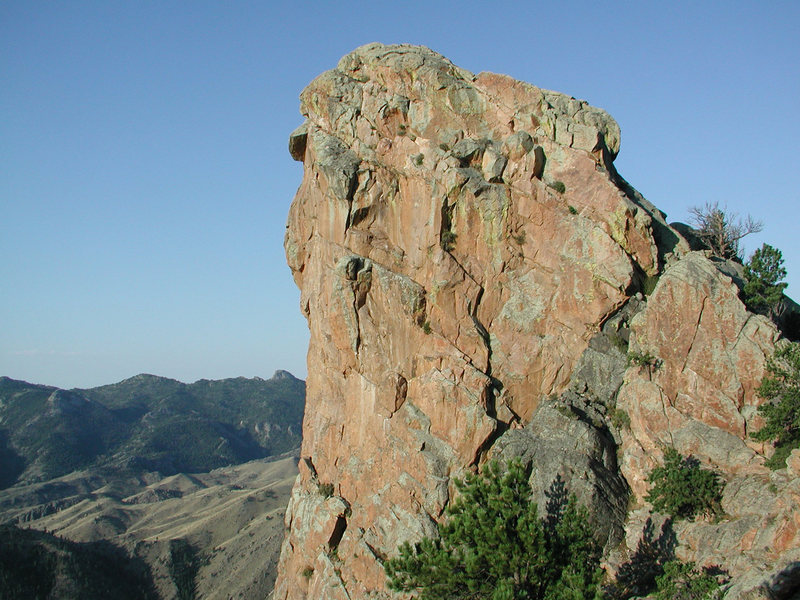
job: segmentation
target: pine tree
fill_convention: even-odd
[[[757,313],[771,316],[783,296],[783,292],[787,284],[780,281],[787,276],[786,270],[782,267],[783,259],[781,251],[767,244],[763,244],[761,248],[756,250],[745,266],[745,284],[743,290],[744,300],[749,309]]]
[[[464,482],[455,482],[460,493],[447,511],[448,518],[439,526],[439,539],[426,538],[413,545],[406,543],[400,546],[398,556],[384,563],[390,589],[416,593],[420,600],[482,599],[491,600],[586,600],[601,598],[600,581],[603,572],[599,567],[600,547],[592,534],[587,510],[578,506],[573,495],[554,519],[546,522],[539,518],[537,503],[532,501],[527,474],[519,461],[511,461],[504,473],[496,462],[488,464],[481,475],[469,475]]]
[[[646,478],[653,486],[646,497],[656,511],[666,513],[675,518],[691,519],[700,514],[711,516],[721,511],[719,504],[721,498],[722,484],[717,474],[700,466],[699,461],[691,456],[685,457],[673,448],[666,448],[664,452],[664,465],[653,469]]]

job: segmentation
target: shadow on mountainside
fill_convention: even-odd
[[[9,435],[6,430],[0,430],[0,464],[2,467],[0,470],[0,491],[15,484],[21,473],[25,470],[26,466],[24,458],[17,453],[11,445]]]
[[[197,575],[200,565],[197,549],[185,539],[175,539],[170,541],[169,550],[169,573],[177,592],[177,599],[182,600],[195,600],[197,593]]]
[[[0,528],[0,598],[56,598],[89,600],[113,598],[123,600],[147,600],[157,598],[150,568],[141,558],[129,555],[121,548],[105,540],[82,543],[74,542],[40,531],[23,529],[7,525]]]

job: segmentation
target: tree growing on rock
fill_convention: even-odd
[[[783,292],[787,284],[781,280],[785,278],[787,273],[783,266],[783,259],[781,251],[767,244],[763,244],[761,248],[755,251],[745,266],[744,274],[745,282],[743,293],[745,304],[754,312],[771,317],[783,297]]]
[[[656,511],[668,514],[677,519],[692,519],[701,514],[711,516],[721,512],[720,502],[723,485],[718,475],[712,471],[701,467],[699,461],[692,456],[684,457],[675,448],[667,447],[664,452],[664,465],[653,469],[646,478],[652,486],[646,498]]]
[[[707,203],[701,207],[693,207],[689,209],[692,225],[697,229],[697,233],[704,244],[714,255],[720,258],[737,260],[741,263],[740,248],[740,240],[749,234],[758,232],[763,229],[763,224],[759,221],[755,220],[749,215],[743,219],[739,218],[737,214],[720,207],[718,203]]]
[[[587,509],[578,506],[574,496],[558,507],[553,508],[547,518],[542,520],[532,499],[526,471],[519,461],[511,461],[503,473],[497,463],[488,464],[481,475],[468,475],[466,480],[455,482],[460,494],[447,510],[448,519],[439,524],[438,539],[426,538],[413,545],[407,542],[400,546],[398,555],[384,563],[390,590],[416,593],[419,600],[445,600],[466,598],[480,600],[601,600],[600,582],[603,572],[599,567],[601,547],[593,536]]]
[[[759,430],[750,435],[757,441],[771,441],[775,448],[774,454],[766,463],[771,469],[778,469],[785,466],[786,459],[793,449],[800,447],[800,342],[782,344],[767,362],[767,375],[756,390],[759,396],[769,401],[759,407],[759,413],[765,418],[765,425]]]

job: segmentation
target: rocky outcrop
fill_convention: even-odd
[[[641,500],[648,490],[646,474],[660,462],[663,448],[672,446],[685,455],[692,455],[724,476],[726,483],[722,500],[724,515],[718,522],[679,522],[673,525],[680,544],[675,551],[679,557],[702,564],[724,566],[735,578],[725,598],[750,598],[752,590],[764,587],[767,580],[800,558],[800,480],[794,468],[771,472],[763,466],[765,445],[748,440],[748,434],[764,425],[756,410],[761,401],[754,392],[764,375],[765,359],[772,353],[779,334],[774,324],[763,316],[749,313],[739,298],[739,287],[702,254],[694,251],[664,271],[646,305],[631,321],[631,350],[654,357],[654,365],[629,367],[617,399],[617,407],[630,417],[630,427],[621,430],[621,471],[642,507],[632,513],[627,530],[635,537],[637,524],[641,527],[650,510]]]
[[[729,277],[689,244],[613,167],[620,143],[619,127],[607,113],[573,98],[490,73],[472,75],[427,48],[370,44],[344,57],[336,68],[317,77],[300,95],[305,123],[290,136],[289,153],[304,164],[304,176],[290,211],[285,247],[311,333],[301,468],[290,502],[275,598],[388,598],[381,562],[402,542],[433,533],[454,491],[453,480],[493,457],[520,457],[533,464],[532,487],[541,496],[555,483],[566,486],[591,507],[604,534],[612,572],[634,552],[646,513],[646,475],[667,442],[722,470],[743,489],[772,477],[763,467],[763,449],[746,441],[747,432],[758,425],[756,387],[778,333],[769,321],[746,312]],[[778,568],[787,555],[782,551],[729,564],[723,559],[737,531],[750,531],[760,523],[731,509],[733,527],[706,532],[704,523],[687,525],[680,552],[703,563],[711,561],[754,578]],[[776,484],[771,519],[786,520],[790,484]],[[658,369],[626,365],[627,347],[659,357]],[[794,532],[784,529],[758,541],[786,540],[784,549],[797,548]],[[726,488],[732,504],[744,493],[735,486]],[[629,426],[614,420],[622,411],[629,416]]]

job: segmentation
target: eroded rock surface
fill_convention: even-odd
[[[336,68],[317,77],[301,94],[301,111],[307,121],[290,136],[289,152],[304,164],[304,176],[290,211],[285,247],[311,333],[301,468],[286,516],[287,531],[274,598],[388,598],[381,561],[405,541],[432,534],[454,490],[452,481],[493,456],[520,456],[534,463],[533,486],[542,494],[553,478],[564,482],[590,504],[606,534],[611,570],[635,549],[641,522],[626,514],[630,491],[633,506],[643,505],[647,471],[660,460],[662,445],[668,443],[722,469],[738,485],[769,479],[760,448],[744,440],[758,421],[754,392],[778,333],[769,321],[746,312],[734,284],[701,253],[694,252],[658,211],[617,174],[612,163],[619,150],[620,128],[607,113],[576,99],[491,73],[471,74],[426,48],[370,44],[343,57]],[[737,549],[700,523],[688,525],[681,553],[690,558],[722,564]],[[786,557],[779,548],[757,566],[752,559],[731,566],[732,573],[766,574]],[[628,344],[632,350],[647,349],[663,361],[656,371],[626,365]],[[772,518],[785,520],[788,485],[779,485]],[[796,549],[796,529],[769,537]],[[743,516],[736,527],[744,533],[762,525]],[[629,414],[629,426],[611,423],[614,410]],[[647,299],[640,293],[660,275],[659,283]]]

